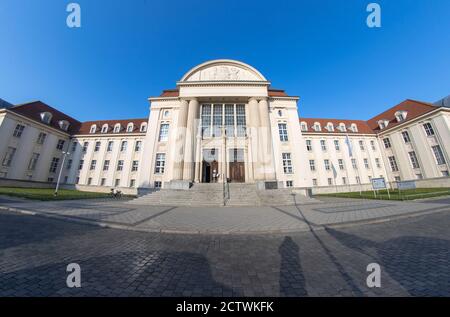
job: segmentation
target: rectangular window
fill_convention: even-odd
[[[28,170],[32,171],[35,170],[38,160],[40,156],[40,154],[38,153],[33,153],[28,166]]]
[[[122,141],[120,151],[122,152],[126,151],[127,147],[127,141]]]
[[[52,161],[51,162],[49,172],[51,173],[55,173],[57,170],[58,165],[59,161],[59,158],[53,157]]]
[[[45,140],[46,140],[47,134],[42,132],[40,132],[38,136],[37,143],[40,144],[44,144]]]
[[[13,136],[19,138],[20,138],[25,128],[25,126],[20,124],[17,124],[13,133]]]
[[[414,151],[410,151],[412,152],[408,152],[409,157],[413,168],[415,169],[420,167],[419,164],[416,154]]]
[[[325,170],[329,171],[330,169],[330,163],[328,159],[326,159],[325,158],[324,163]]]
[[[391,146],[390,139],[388,138],[384,138],[383,140],[385,148],[388,149],[386,148],[391,148]]]
[[[75,140],[72,144],[71,151],[73,154],[75,152],[77,148],[77,144],[78,144]]]
[[[336,151],[340,151],[340,145],[339,140],[334,140],[335,149]]]
[[[312,151],[312,141],[310,140],[306,140],[306,143],[307,151]]]
[[[162,186],[162,182],[160,181],[155,181],[154,183],[154,187],[157,188],[161,188]]]
[[[404,143],[410,143],[411,140],[410,139],[409,133],[406,131],[404,131],[400,134],[402,134],[402,136]]]
[[[141,150],[142,142],[143,141],[136,141],[135,146],[135,152],[139,152]]]
[[[373,140],[370,141],[370,142],[372,150],[375,151],[376,151],[375,141]]]
[[[311,171],[315,171],[316,170],[315,167],[315,161],[313,160],[309,160],[310,169]]]
[[[53,177],[48,177],[47,182],[52,183],[53,183],[54,179]]]
[[[160,127],[159,136],[159,142],[167,142],[168,140],[169,124],[165,123],[162,123]]]
[[[361,151],[365,151],[364,141],[363,140],[359,140],[359,146]]]
[[[101,181],[101,186],[105,186],[106,182],[106,178],[102,178]]]
[[[234,137],[234,105],[232,104],[226,104],[225,107],[225,126],[226,136],[229,137]]]
[[[96,141],[98,142],[95,142],[94,152],[98,152],[100,149],[101,142],[100,141]]]
[[[379,158],[375,158],[376,167],[378,168],[382,168],[381,167],[380,159]]]
[[[427,136],[431,136],[435,134],[434,131],[433,127],[432,127],[431,123],[425,123],[423,126],[425,130]]]
[[[322,151],[326,151],[327,149],[325,140],[320,140],[320,144],[321,144]]]
[[[65,176],[64,181],[65,184],[69,183],[68,182],[68,176]]]
[[[67,161],[66,169],[69,170],[71,169],[73,161],[74,160],[70,159]]]
[[[83,148],[82,149],[83,153],[86,153],[88,148],[89,142],[84,142],[83,144]]]
[[[346,177],[342,177],[342,184],[345,185],[347,184],[347,180]]]
[[[103,171],[105,171],[109,170],[110,160],[105,160],[103,166]]]
[[[16,151],[16,148],[12,147],[8,147],[7,151],[6,152],[3,160],[2,163],[3,166],[10,166],[12,162],[14,155]]]
[[[91,161],[90,170],[95,170],[96,164],[96,160],[93,160]]]
[[[119,187],[120,185],[120,179],[115,179],[115,187]]]
[[[163,174],[165,169],[165,153],[157,153],[156,156],[155,169],[155,173],[158,174]]]
[[[343,159],[338,159],[338,163],[339,167],[340,170],[344,170],[344,164]]]
[[[130,182],[130,187],[133,188],[135,187],[135,184],[136,180],[135,179],[131,179]]]
[[[288,141],[288,137],[287,126],[285,123],[279,123],[278,125],[280,141],[283,142],[284,142]]]
[[[123,169],[124,164],[124,160],[119,160],[117,166],[117,171],[122,171]]]
[[[286,187],[288,188],[293,187],[293,181],[292,180],[288,180],[287,182],[286,180]]]
[[[359,176],[356,176],[356,183],[359,184],[361,183],[360,178]]]
[[[448,170],[444,170],[443,172],[442,170],[442,176],[447,177],[450,175]]]
[[[203,105],[202,106],[202,113],[201,118],[202,136],[205,137],[210,137],[211,133],[211,128],[210,130],[211,124],[211,105],[209,104],[205,104]]]
[[[236,107],[236,118],[237,132],[237,136],[240,137],[245,137],[246,135],[246,120],[245,105],[241,104],[237,104]]]
[[[392,172],[397,172],[398,170],[398,166],[396,160],[394,156],[392,156],[388,157],[388,158]]]
[[[65,141],[60,139],[57,144],[56,149],[60,150],[64,150],[63,149],[65,142]]]
[[[113,146],[114,142],[112,141],[108,141],[107,150],[107,152],[111,152],[113,150]]]
[[[88,179],[87,185],[91,185],[92,183],[92,179],[90,176]]]
[[[79,164],[79,168],[77,169],[82,170],[84,164],[84,160],[80,160]]]
[[[213,107],[213,132],[212,130],[213,135],[211,136],[216,137],[220,137],[222,134],[223,116],[223,112],[222,108],[223,108],[221,104],[214,104]]]
[[[356,159],[352,158],[351,161],[353,169],[357,170],[358,169]]]
[[[135,159],[132,163],[132,171],[136,171],[138,170],[138,166],[139,162],[136,160]]]
[[[293,173],[291,157],[291,154],[289,153],[282,153],[282,155],[283,169],[285,174],[289,174]]]
[[[313,186],[317,186],[318,184],[317,180],[316,178],[312,179],[313,185]]]
[[[329,186],[333,185],[333,183],[332,178],[328,178],[328,184]]]
[[[438,165],[444,165],[446,163],[445,160],[443,153],[439,145],[432,146],[432,148],[433,151]]]
[[[369,165],[368,159],[366,158],[363,159],[363,160],[365,168],[368,169],[370,168]]]

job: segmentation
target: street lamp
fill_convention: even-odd
[[[62,151],[63,157],[62,164],[61,164],[59,173],[55,190],[54,195],[55,196],[57,196],[59,187],[60,180],[62,172],[62,171],[65,161],[66,156],[71,154],[68,152]]]

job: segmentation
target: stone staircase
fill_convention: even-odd
[[[295,194],[295,190],[290,189],[258,190],[255,184],[231,183],[228,184],[228,190],[225,186],[225,193],[223,183],[195,184],[188,190],[163,189],[149,192],[129,202],[130,204],[154,206],[156,205],[169,206],[197,206],[195,207],[209,206],[278,206],[300,204],[306,204],[321,203],[317,200],[300,194]]]

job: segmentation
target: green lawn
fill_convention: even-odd
[[[391,200],[410,200],[450,195],[450,188],[416,188],[418,189],[403,190],[399,192],[398,190],[389,190]],[[363,191],[360,196],[360,192],[352,192],[340,193],[326,194],[316,195],[319,196],[339,197],[346,198],[352,198],[375,199],[379,199],[388,200],[389,198],[387,190],[380,190],[375,197],[373,191]]]
[[[88,199],[97,198],[105,198],[110,197],[110,193],[102,193],[88,192],[73,190],[60,189],[57,196],[54,196],[54,189],[48,188],[26,188],[4,187],[0,187],[0,195],[5,195],[24,198],[43,201],[60,200]]]

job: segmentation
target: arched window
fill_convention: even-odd
[[[308,127],[306,122],[301,122],[301,131],[305,132],[308,131]]]
[[[91,125],[90,132],[91,134],[96,133],[97,128],[96,124],[92,124],[94,125]]]
[[[120,123],[117,123],[114,127],[114,128],[113,132],[115,133],[119,133],[121,129],[121,127]]]
[[[354,132],[358,132],[358,129],[356,124],[354,123],[352,123],[351,126],[351,130]]]
[[[395,114],[395,115],[397,122],[401,122],[405,120],[407,115],[407,112],[402,110],[401,111],[397,111]]]
[[[320,132],[321,130],[321,126],[319,122],[315,122],[313,126],[313,128],[316,132]]]
[[[108,124],[105,124],[102,126],[101,133],[107,133],[109,128]]]
[[[333,132],[334,130],[334,126],[332,122],[328,122],[327,125],[327,129],[329,132]]]
[[[130,122],[129,124],[128,122],[127,129],[126,131],[129,132],[133,132],[134,126],[134,124]]]
[[[340,124],[339,122],[339,128],[341,132],[346,132],[346,125],[345,124],[341,122]]]
[[[41,120],[43,122],[47,124],[50,124],[52,118],[52,114],[49,112],[44,112],[40,114]]]
[[[379,119],[378,124],[381,130],[387,127],[389,122],[388,120],[380,120]]]
[[[143,122],[140,127],[140,132],[146,132],[147,130],[147,123],[145,122]]]
[[[70,125],[70,123],[66,120],[60,120],[58,123],[60,128],[65,131],[67,131]]]

